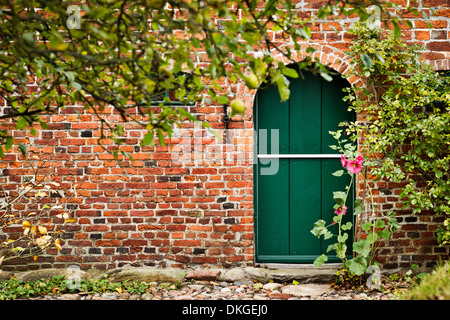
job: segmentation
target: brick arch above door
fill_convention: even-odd
[[[314,60],[316,59],[321,63],[345,77],[352,87],[364,86],[364,78],[356,75],[351,75],[352,66],[351,66],[349,58],[342,49],[337,48],[330,45],[312,44],[310,46],[317,50],[311,54],[306,52],[307,46],[303,46],[301,51],[297,54],[294,49],[293,45],[286,44],[285,46],[290,46],[293,53],[292,61],[288,61],[287,58],[280,54],[274,55],[275,60],[290,64],[297,62],[301,62],[309,56]],[[235,85],[237,86],[235,90],[236,94],[235,97],[242,100],[244,102],[246,109],[245,114],[243,118],[244,122],[249,122],[249,124],[244,127],[248,128],[252,128],[253,117],[253,106],[257,91],[257,89],[248,89],[245,85],[244,81],[240,81]],[[255,55],[259,54],[255,51]]]

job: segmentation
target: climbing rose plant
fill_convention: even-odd
[[[344,267],[351,273],[359,276],[365,274],[369,268],[375,266],[375,249],[378,244],[378,239],[388,239],[393,231],[397,230],[398,224],[391,211],[384,216],[377,212],[374,205],[370,214],[362,215],[363,211],[363,200],[360,198],[355,200],[354,205],[354,212],[349,213],[355,215],[362,223],[362,228],[366,237],[353,243],[352,251],[356,254],[353,258],[348,258],[347,252],[348,250],[347,245],[348,239],[352,236],[350,232],[353,226],[352,222],[343,223],[343,218],[348,212],[347,201],[354,196],[351,194],[352,186],[355,182],[356,175],[361,173],[364,177],[367,170],[367,166],[363,156],[357,151],[357,147],[355,143],[357,136],[353,135],[348,139],[342,138],[342,130],[329,133],[337,140],[338,144],[330,146],[332,149],[337,150],[341,153],[341,162],[343,169],[337,171],[332,174],[338,178],[346,175],[350,175],[350,181],[344,191],[337,191],[333,192],[333,197],[336,203],[333,208],[335,215],[330,223],[322,219],[314,223],[314,228],[310,231],[319,238],[323,236],[324,240],[336,239],[336,242],[329,245],[327,249],[327,253],[334,251],[337,257],[341,259]],[[315,266],[319,267],[329,260],[327,255],[323,254],[314,261]],[[368,186],[368,180],[364,182]]]

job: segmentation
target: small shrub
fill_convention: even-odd
[[[62,248],[61,235],[65,230],[67,224],[76,221],[70,217],[74,214],[63,209],[69,203],[72,197],[55,197],[60,194],[57,190],[60,185],[52,179],[54,175],[49,175],[45,168],[50,160],[42,160],[38,155],[30,153],[24,156],[24,167],[28,167],[30,175],[23,178],[22,183],[12,184],[4,176],[0,180],[0,274],[2,264],[10,260],[31,257],[35,260],[49,248],[53,245],[59,252]],[[12,231],[21,227],[22,233]]]
[[[413,288],[401,296],[400,299],[405,300],[450,300],[450,264],[448,260],[447,262],[441,265],[436,267],[434,271],[428,275],[422,278],[422,281],[417,286],[413,286]]]

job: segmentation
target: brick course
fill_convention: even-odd
[[[60,184],[58,191],[66,197],[76,194],[70,203],[77,220],[62,238],[63,251],[58,254],[53,248],[35,261],[18,261],[3,267],[10,270],[19,270],[66,266],[75,263],[83,268],[110,269],[128,264],[135,266],[178,267],[209,265],[225,267],[254,265],[253,156],[253,127],[252,110],[256,90],[249,90],[242,83],[232,84],[225,79],[222,85],[245,102],[247,109],[244,117],[236,116],[230,124],[230,144],[218,143],[205,131],[188,122],[184,123],[181,136],[166,140],[167,146],[140,147],[139,142],[144,133],[133,123],[124,124],[126,144],[124,148],[135,158],[134,162],[126,160],[118,162],[96,142],[101,133],[99,123],[91,113],[78,106],[61,110],[58,114],[44,117],[48,124],[48,130],[39,130],[35,137],[28,132],[13,131],[18,142],[29,144],[44,160],[54,156],[45,172]],[[383,204],[383,209],[398,209],[401,229],[379,249],[380,261],[386,269],[409,268],[412,263],[429,266],[441,257],[448,257],[449,248],[437,246],[434,232],[441,219],[430,212],[412,216],[408,211],[401,211],[400,185],[379,181],[377,202]],[[404,27],[404,40],[413,43],[423,43],[427,49],[423,54],[424,59],[438,70],[450,70],[450,8],[445,0],[424,1],[438,10],[431,20],[434,29],[429,29],[423,19],[412,16],[414,29]],[[345,52],[351,44],[352,38],[347,32],[335,33],[332,28],[342,29],[338,22],[312,24],[312,44],[318,50],[314,54],[319,60],[342,74],[347,74],[350,67]],[[5,156],[0,163],[2,183],[18,183],[31,172],[22,161],[22,157],[15,146],[14,152]],[[221,121],[224,107],[203,103],[186,108],[200,119],[205,119],[225,137],[224,125]],[[300,13],[306,17],[317,11],[323,2],[309,1]],[[109,106],[101,113],[113,122],[119,118]],[[273,31],[273,40],[283,46],[293,46]],[[354,75],[348,81],[355,86],[363,85],[363,81]],[[30,78],[29,91],[36,91],[39,84]],[[9,233],[20,232],[21,228],[7,227],[3,231]],[[296,57],[299,62],[306,57],[306,50]],[[341,20],[347,28],[354,19]],[[287,62],[283,56],[277,55],[276,60]],[[105,140],[107,151],[114,147]],[[364,116],[359,114],[359,120],[364,120]]]

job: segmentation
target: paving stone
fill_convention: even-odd
[[[281,292],[285,294],[288,294],[299,297],[308,296],[313,297],[317,297],[329,291],[329,285],[313,284],[304,284],[302,285],[288,285],[281,288]]]
[[[59,300],[79,300],[80,298],[81,297],[77,294],[64,294],[62,295],[61,295]]]
[[[192,285],[188,285],[187,287],[193,290],[194,290],[198,291],[203,289],[206,286],[199,284],[190,284]]]
[[[192,298],[192,296],[190,295],[180,295],[176,297],[175,296],[175,300],[191,300]]]
[[[273,283],[267,283],[263,285],[263,289],[268,290],[274,291],[275,290],[279,289],[284,286],[283,285],[279,283],[271,282]]]
[[[141,295],[141,299],[144,300],[151,300],[154,296],[153,294],[149,293],[143,293],[145,294]]]
[[[218,279],[221,273],[221,271],[220,270],[200,269],[189,273],[184,277],[187,279],[191,279],[209,281],[214,281]]]
[[[113,299],[118,299],[119,295],[118,293],[112,292],[106,292],[101,295],[101,298],[110,300]]]
[[[292,295],[283,293],[269,293],[268,296],[269,298],[274,299],[279,299],[286,300],[293,297]]]

